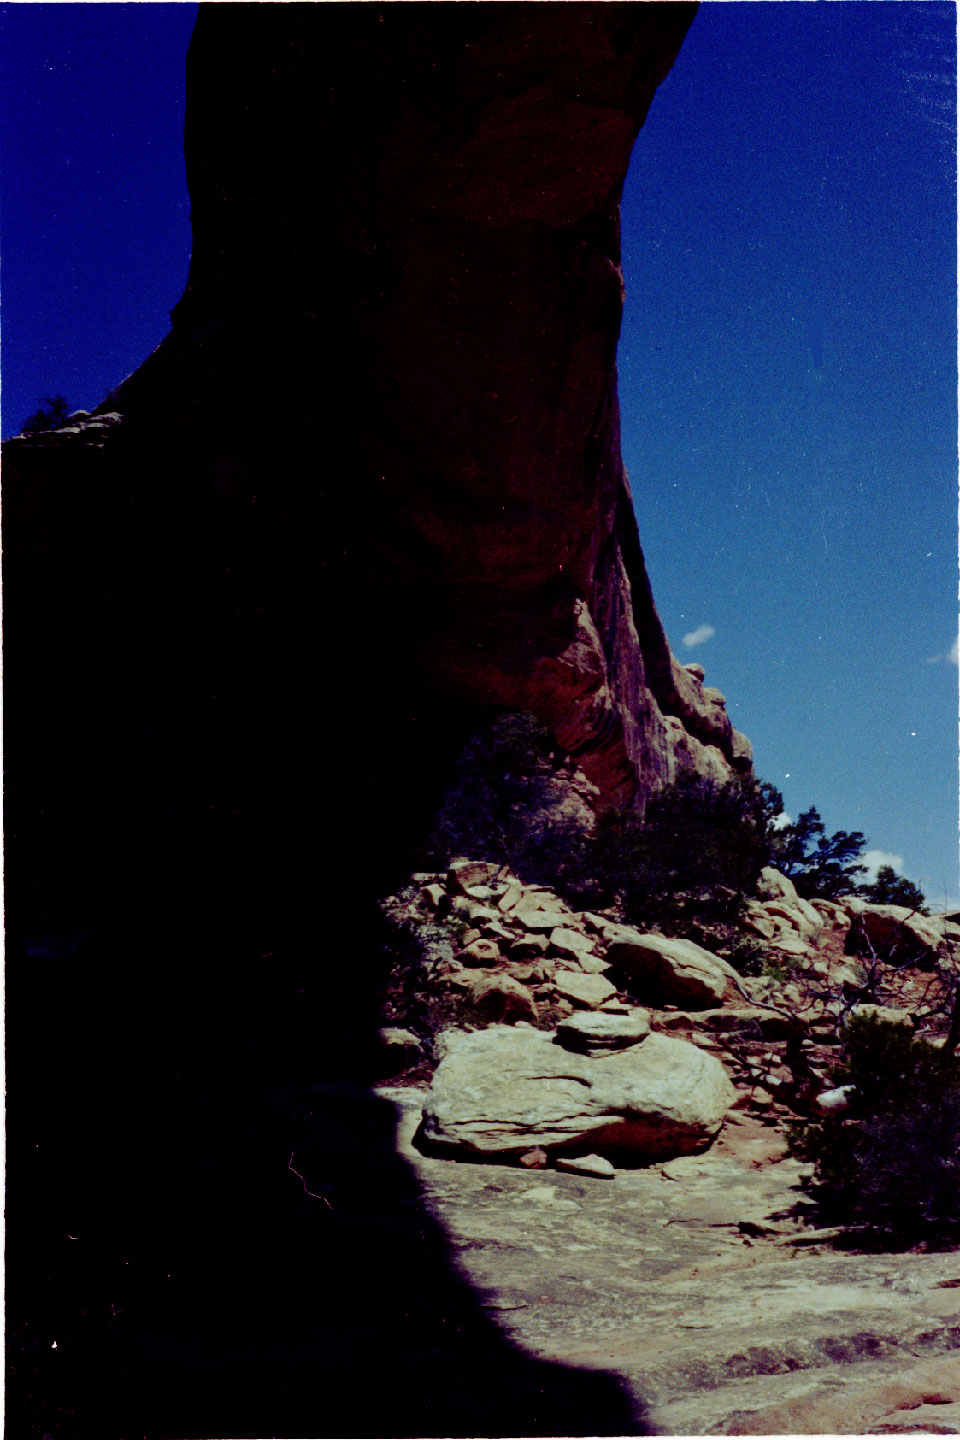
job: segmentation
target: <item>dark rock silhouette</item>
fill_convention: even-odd
[[[671,657],[650,596],[620,457],[614,362],[621,304],[617,201],[633,138],[695,12],[694,5],[297,5],[203,6],[189,57],[187,152],[195,231],[193,266],[169,339],[88,418],[8,443],[4,456],[8,1085],[8,1413],[11,1435],[633,1434],[647,1425],[615,1378],[535,1362],[504,1341],[449,1266],[445,1242],[393,1148],[390,1116],[372,1093],[383,948],[374,898],[397,886],[476,716],[504,704],[536,711],[610,800],[640,796],[681,762],[720,774],[750,762],[717,697]]]

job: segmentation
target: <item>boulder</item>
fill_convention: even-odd
[[[519,921],[528,931],[550,934],[557,928],[562,926],[565,918],[564,914],[557,910],[547,910],[533,907],[521,911],[518,907],[513,913],[512,917]]]
[[[549,1034],[524,1027],[493,1026],[477,1032],[449,1031],[439,1039],[442,1057],[425,1103],[417,1141],[424,1150],[467,1158],[515,1160],[535,1147],[553,1153],[594,1153],[632,1163],[675,1157],[705,1149],[717,1134],[736,1093],[719,1060],[685,1041],[652,1033],[643,1042],[609,1054],[577,1055],[557,1045]]]
[[[765,908],[756,902],[748,902],[743,918],[743,925],[765,939],[773,939],[778,932],[779,928],[770,915],[767,914]]]
[[[643,933],[621,927],[620,936],[607,951],[607,962],[629,991],[642,1001],[655,1006],[674,1004],[707,1009],[720,1004],[729,988],[740,982],[738,974],[726,961],[688,940]]]
[[[842,905],[836,902],[829,901],[817,898],[809,902],[818,913],[825,924],[835,929],[844,929],[849,926],[851,918]]]
[[[489,886],[492,882],[497,880],[500,868],[496,863],[464,859],[456,859],[451,862],[447,874],[447,888],[451,893],[460,894],[467,893],[467,887]]]
[[[554,981],[557,992],[577,1006],[595,1010],[616,994],[616,987],[602,975],[586,974],[578,970],[558,972]]]
[[[509,914],[523,897],[523,887],[518,882],[511,882],[498,901],[498,909],[503,914]]]
[[[472,975],[466,990],[466,996],[483,1018],[493,1023],[515,1024],[520,1021],[536,1023],[538,1014],[536,1004],[528,989],[511,975],[502,973]]]
[[[515,939],[514,933],[498,921],[483,921],[480,929],[482,937],[493,940],[497,943],[502,943],[505,948],[510,949]]]
[[[496,964],[501,958],[499,949],[494,940],[481,938],[474,940],[463,947],[459,953],[457,958],[462,965],[473,967],[484,967]]]
[[[423,896],[432,909],[441,914],[450,908],[450,898],[443,886],[439,882],[425,885],[422,892]]]
[[[810,954],[808,944],[796,933],[788,929],[783,929],[772,943],[772,949],[787,958],[802,958]]]
[[[580,932],[566,927],[557,927],[550,933],[549,942],[551,949],[563,955],[571,956],[578,960],[584,956],[595,954],[593,941]]]
[[[867,1003],[862,1003],[853,1006],[850,1013],[854,1016],[862,1018],[871,1018],[884,1022],[914,1028],[914,1021],[913,1016],[904,1010],[894,1007]]]
[[[513,903],[508,913],[511,920],[523,924],[526,928],[550,931],[555,928],[564,926],[570,918],[572,913],[563,901],[551,891],[535,889],[527,887]],[[543,924],[545,917],[552,917],[552,923],[548,925]]]
[[[823,928],[823,919],[809,902],[797,896],[794,901],[778,900],[768,901],[762,907],[765,914],[775,920],[780,919],[804,937],[811,937]]]
[[[609,968],[606,958],[592,953],[586,953],[579,956],[576,963],[584,974],[606,974]]]
[[[601,1178],[614,1178],[616,1173],[615,1168],[609,1160],[599,1155],[571,1156],[561,1156],[557,1157],[556,1166],[557,1170]]]
[[[912,960],[922,967],[934,964],[944,938],[935,924],[905,907],[896,905],[874,905],[852,896],[843,903],[852,920],[845,944],[846,954],[868,955],[875,951],[880,959],[894,953],[900,960]]]
[[[785,900],[793,904],[799,897],[793,882],[773,867],[767,866],[762,869],[756,888],[756,893],[761,900]]]
[[[543,934],[525,934],[512,941],[509,947],[509,953],[511,960],[535,960],[545,955],[549,944],[547,937]]]
[[[650,1032],[650,1012],[640,1008],[635,1008],[625,1014],[603,1013],[595,1011],[577,1013],[557,1024],[556,1038],[564,1048],[582,1053],[618,1050],[637,1044],[646,1039]]]
[[[533,964],[525,962],[521,963],[515,963],[511,960],[509,972],[513,979],[522,984],[529,985],[537,985],[543,983],[547,976],[548,970],[542,961]]]

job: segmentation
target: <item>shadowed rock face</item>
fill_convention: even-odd
[[[256,516],[325,623],[320,650],[344,651],[334,668],[381,676],[384,690],[464,711],[499,705],[534,711],[610,802],[630,801],[687,768],[721,779],[749,765],[749,746],[731,730],[722,699],[671,657],[650,592],[620,452],[615,362],[623,290],[619,244],[619,197],[635,135],[693,17],[694,5],[412,6],[243,6],[202,12],[190,53],[186,150],[194,220],[194,259],[171,339],[105,404],[138,425],[175,424],[200,485],[223,511],[257,505]]]
[[[384,941],[372,899],[397,887],[477,712],[508,704],[536,710],[609,799],[640,798],[679,761],[716,775],[749,761],[716,696],[671,658],[649,592],[619,450],[614,363],[621,300],[616,205],[633,138],[693,16],[693,5],[306,5],[202,6],[189,61],[187,152],[196,236],[190,280],[167,341],[84,422],[8,445],[4,454],[5,780],[10,1119],[8,1334],[16,1372],[10,1403],[29,1434],[101,1433],[311,1434],[347,1390],[355,1411],[343,1434],[643,1433],[645,1421],[608,1376],[547,1370],[503,1345],[451,1274],[443,1236],[423,1230],[417,1188],[399,1171],[390,1128],[364,1089],[374,1076]],[[380,1358],[400,1334],[406,1347],[384,1383]],[[367,1122],[345,1123],[345,1083]],[[406,1225],[427,1237],[407,1263]]]

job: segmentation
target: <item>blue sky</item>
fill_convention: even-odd
[[[169,330],[169,314],[186,283],[191,241],[183,152],[184,62],[197,7],[191,4],[91,4],[0,4],[0,426],[4,437],[16,432],[43,396],[62,392],[75,407],[89,408],[140,363]]]
[[[860,829],[936,902],[960,902],[957,851],[957,633],[957,555],[955,17],[953,5],[853,0],[813,3],[708,3],[699,12],[636,145],[622,215],[628,301],[619,356],[624,449],[656,600],[676,654],[702,663],[755,748],[757,772],[781,788],[789,814],[816,803],[829,828]],[[2,434],[14,434],[42,396],[58,392],[88,409],[162,340],[186,279],[191,242],[182,150],[184,61],[195,5],[0,5],[0,321],[2,325]]]
[[[957,899],[957,667],[957,551],[955,13],[952,4],[833,2],[703,4],[636,144],[623,207],[624,269],[628,298],[619,355],[623,444],[653,589],[672,647],[682,660],[700,662],[754,746],[757,773],[780,787],[790,816],[815,803],[829,828],[862,829],[872,848],[897,857],[933,903]]]

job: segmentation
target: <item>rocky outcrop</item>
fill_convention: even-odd
[[[582,1055],[557,1045],[551,1035],[527,1028],[493,1027],[477,1032],[452,1031],[443,1036],[443,1056],[424,1104],[420,1141],[428,1153],[455,1154],[461,1158],[516,1159],[536,1146],[549,1155],[571,1151],[617,1158],[635,1163],[693,1153],[710,1145],[736,1095],[718,1060],[686,1042],[655,1034],[617,1051]]]
[[[960,940],[951,921],[920,916],[920,930],[907,932],[911,943],[928,931],[940,936],[938,950],[900,951],[893,966],[845,954],[852,922],[891,923],[887,910],[850,897],[838,902],[804,902],[785,878],[768,871],[764,888],[778,898],[746,902],[738,936],[727,934],[727,952],[738,965],[688,939],[668,937],[623,924],[616,912],[575,911],[546,886],[524,884],[505,867],[462,859],[453,862],[447,875],[424,874],[382,906],[393,923],[415,934],[420,958],[417,986],[431,995],[435,1010],[413,1021],[400,992],[392,992],[387,1020],[421,1026],[424,1053],[437,1057],[436,1027],[477,1028],[493,1021],[518,1026],[518,1035],[555,1034],[557,1045],[584,1058],[630,1050],[651,1034],[685,1040],[720,1061],[739,1091],[735,1104],[775,1121],[815,1111],[828,1086],[849,1017],[867,1015],[911,1025],[921,1037],[940,1042],[950,1027]],[[430,1061],[406,1069],[414,1082],[430,1072]],[[480,942],[485,966],[474,965]],[[542,1165],[554,1163],[547,1145]]]

